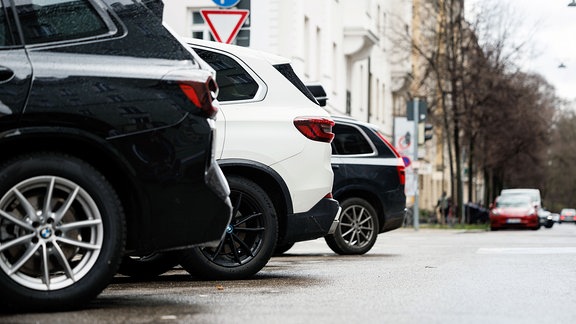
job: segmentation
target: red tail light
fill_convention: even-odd
[[[216,82],[210,77],[204,83],[192,81],[187,81],[179,83],[180,88],[191,102],[202,111],[209,117],[212,118],[216,115],[218,111],[217,107],[213,105],[213,101],[216,97],[218,89]]]
[[[332,128],[335,123],[333,120],[325,118],[315,118],[299,117],[294,120],[294,124],[299,131],[305,136],[310,139],[316,141],[331,143],[334,138],[334,133],[332,132]]]
[[[405,166],[403,161],[402,158],[399,158],[399,159],[401,163],[397,166],[397,170],[399,178],[399,181],[401,185],[405,185]]]
[[[324,198],[331,198],[329,199],[333,198],[333,196],[332,192],[328,192],[330,193],[326,194]]]

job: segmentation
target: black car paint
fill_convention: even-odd
[[[28,45],[15,33],[15,45],[0,49],[0,131],[1,162],[13,155],[40,150],[65,152],[89,161],[109,179],[118,190],[127,213],[127,252],[140,253],[218,242],[230,217],[230,207],[227,202],[227,185],[219,179],[220,170],[212,156],[214,126],[212,121],[186,98],[176,82],[185,76],[191,81],[202,81],[210,72],[201,71],[188,50],[163,27],[159,18],[139,2],[92,1],[103,8],[103,18],[116,27],[116,32],[80,40]],[[9,15],[12,30],[17,30],[13,15]]]
[[[376,208],[379,218],[379,234],[401,227],[405,216],[406,198],[404,190],[404,184],[400,184],[398,173],[399,158],[395,156],[387,144],[380,139],[373,129],[368,124],[355,121],[349,118],[333,117],[336,123],[334,130],[336,137],[332,144],[333,148],[332,166],[334,173],[333,195],[337,200],[342,201],[349,197],[361,197],[369,201]],[[339,125],[346,125],[357,128],[369,141],[373,146],[371,154],[346,155],[340,155],[336,146]]]

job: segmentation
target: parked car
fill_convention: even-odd
[[[404,190],[405,182],[405,166],[401,157],[395,149],[385,138],[375,125],[370,124],[346,117],[333,117],[336,124],[333,128],[335,137],[332,143],[332,167],[334,171],[334,179],[333,192],[334,196],[340,203],[342,210],[339,223],[335,232],[324,237],[329,247],[338,254],[364,254],[372,248],[376,241],[378,234],[390,231],[401,227],[404,221],[406,205],[406,198]]]
[[[558,223],[560,219],[560,215],[561,214],[552,212],[550,215],[550,216],[554,222],[554,223]]]
[[[196,248],[181,252],[180,264],[192,275],[210,279],[238,279],[250,277],[262,269],[272,256],[276,248],[302,241],[316,239],[331,233],[335,230],[340,211],[338,201],[332,198],[333,171],[330,164],[333,121],[328,113],[318,105],[315,99],[295,73],[288,59],[260,51],[238,46],[189,38],[185,40],[199,56],[216,71],[216,78],[220,91],[218,97],[221,107],[217,120],[218,139],[216,156],[219,164],[225,174],[231,189],[231,197],[234,208],[232,221],[219,247]]]
[[[546,228],[552,228],[555,222],[553,215],[551,212],[542,208],[540,208],[537,210],[540,222],[540,225],[545,227]]]
[[[524,195],[511,195],[507,196],[500,196],[497,198],[493,207],[490,211],[490,227],[492,231],[507,228],[526,228],[536,230],[540,228],[540,222],[536,207],[534,205],[531,197]]]
[[[217,246],[231,218],[229,187],[214,157],[215,116],[219,107],[213,97],[217,88],[210,71],[203,70],[187,48],[163,26],[157,7],[151,10],[139,0],[119,2],[115,0],[69,0],[49,1],[0,1],[0,152],[0,247],[0,310],[51,311],[80,307],[100,293],[114,276],[124,255],[149,255],[158,251],[199,246]],[[147,1],[151,6],[161,1]]]
[[[510,188],[501,190],[500,196],[521,195],[528,196],[532,201],[537,211],[540,221],[540,225],[546,228],[552,228],[555,223],[549,212],[543,207],[542,202],[540,190],[535,188]]]
[[[569,222],[576,223],[576,209],[570,208],[565,208],[561,210],[559,219],[558,223]]]

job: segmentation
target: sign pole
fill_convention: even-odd
[[[413,224],[416,231],[419,229],[419,187],[418,183],[419,179],[418,174],[418,168],[417,170],[418,163],[413,163],[414,181],[415,185],[414,192],[413,217]],[[414,151],[413,161],[416,162],[418,161],[419,138],[418,134],[419,118],[420,120],[419,111],[419,101],[416,97],[413,102],[413,108],[414,130],[414,142],[415,146]]]

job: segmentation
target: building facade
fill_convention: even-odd
[[[411,12],[411,0],[392,1],[380,0],[323,0],[309,1],[301,0],[287,1],[277,0],[259,1],[241,0],[232,9],[249,9],[249,17],[233,43],[265,51],[291,58],[296,73],[306,82],[317,82],[323,85],[329,97],[326,109],[334,114],[347,115],[379,125],[386,136],[393,137],[393,116],[405,103],[406,78],[410,73],[411,65],[409,61],[400,57],[408,57],[408,52],[399,53],[394,43],[395,28],[407,28],[391,25],[401,17],[409,23]],[[200,15],[201,9],[217,9],[219,1],[205,0],[165,0],[164,22],[181,36],[212,39],[209,28]]]

